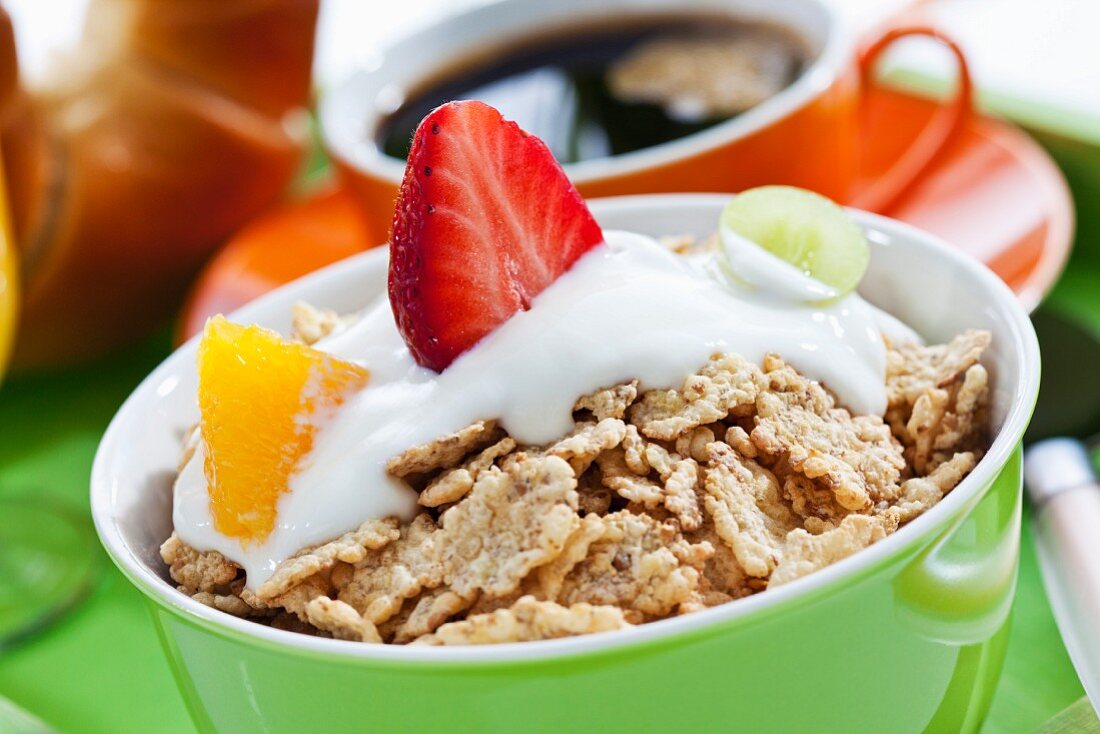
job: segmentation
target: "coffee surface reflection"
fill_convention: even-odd
[[[608,24],[563,27],[553,32],[518,39],[455,62],[409,90],[407,102],[383,121],[377,133],[379,145],[390,156],[405,159],[415,126],[432,108],[453,99],[480,99],[500,109],[503,114],[546,142],[560,162],[567,163],[635,151],[695,133],[742,113],[786,88],[800,75],[808,60],[807,46],[793,31],[772,24],[740,21],[725,15],[677,15],[645,18]]]

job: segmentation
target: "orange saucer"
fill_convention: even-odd
[[[1073,234],[1073,208],[1068,188],[1056,165],[1039,145],[1015,126],[988,118],[974,117],[951,150],[886,214],[936,234],[987,264],[1011,286],[1028,309],[1034,308],[1054,284],[1068,256]],[[208,265],[192,289],[180,321],[179,341],[198,333],[209,316],[230,311],[281,284],[379,243],[367,242],[360,216],[350,196],[336,187],[261,217],[240,231]],[[894,161],[937,109],[935,103],[904,93],[876,90],[865,103],[871,131],[863,155],[863,181],[869,181]]]
[[[1070,191],[1060,170],[1044,149],[1018,127],[990,118],[974,116],[954,146],[894,207],[883,213],[933,233],[983,261],[1006,282],[1029,310],[1034,309],[1053,286],[1065,265],[1073,241],[1074,211]],[[876,90],[866,104],[871,132],[862,160],[863,180],[870,180],[900,154],[938,108],[933,102],[904,93]]]

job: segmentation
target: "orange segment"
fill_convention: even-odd
[[[206,452],[204,465],[215,529],[228,536],[261,543],[274,528],[279,497],[289,490],[289,480],[304,456],[310,452],[318,426],[352,393],[364,387],[370,375],[366,369],[301,344],[283,340],[277,333],[255,326],[245,327],[216,316],[207,322],[198,352],[200,430]]]

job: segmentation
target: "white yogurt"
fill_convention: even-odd
[[[245,544],[214,531],[200,450],[180,475],[175,488],[174,523],[180,537],[195,548],[216,550],[246,568],[249,588],[257,588],[279,563],[303,547],[328,541],[374,517],[397,515],[409,520],[416,512],[416,493],[384,471],[387,460],[409,448],[463,428],[477,420],[496,418],[519,443],[542,444],[555,440],[573,428],[572,407],[578,395],[638,378],[642,389],[677,387],[715,352],[732,352],[758,362],[769,352],[778,353],[801,372],[822,382],[854,413],[882,413],[886,406],[884,329],[898,341],[916,338],[909,329],[853,294],[823,305],[791,299],[801,283],[768,284],[798,270],[788,266],[755,278],[751,289],[727,281],[714,256],[686,258],[673,254],[652,239],[625,232],[605,232],[607,245],[595,248],[534,300],[530,310],[517,314],[439,374],[415,365],[395,326],[388,300],[382,295],[354,324],[318,343],[315,347],[366,366],[372,374],[367,388],[350,399],[318,434],[306,463],[291,479],[290,491],[280,498],[276,526],[264,543]]]
[[[775,296],[796,302],[833,300],[838,294],[834,288],[807,275],[793,265],[746,238],[723,226],[720,231],[720,239],[726,265],[736,277],[752,288],[761,289]]]

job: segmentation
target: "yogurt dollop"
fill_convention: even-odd
[[[354,324],[316,344],[316,348],[365,365],[372,374],[367,388],[350,399],[315,438],[314,448],[279,501],[276,527],[263,543],[244,543],[214,531],[200,448],[178,477],[174,498],[174,524],[179,537],[197,549],[219,551],[245,568],[249,588],[256,589],[282,561],[304,547],[326,542],[372,518],[397,515],[408,521],[416,512],[416,492],[384,471],[386,462],[406,450],[485,419],[496,419],[521,444],[546,444],[573,429],[572,407],[579,395],[638,378],[641,390],[678,387],[715,352],[732,352],[759,363],[768,351],[778,353],[798,370],[828,386],[852,412],[883,414],[886,405],[884,328],[900,341],[916,337],[912,332],[853,293],[827,303],[812,303],[789,297],[807,284],[788,279],[797,269],[770,267],[766,258],[757,262],[756,286],[749,289],[727,279],[714,255],[681,257],[646,236],[608,230],[604,244],[591,251],[535,299],[529,311],[518,313],[439,374],[416,365],[398,332],[385,294],[375,301]]]
[[[726,267],[736,279],[743,281],[745,286],[755,289],[762,289],[765,293],[787,300],[798,302],[812,302],[832,300],[839,295],[836,289],[805,274],[793,265],[782,259],[750,240],[724,227],[720,231],[720,239]]]

